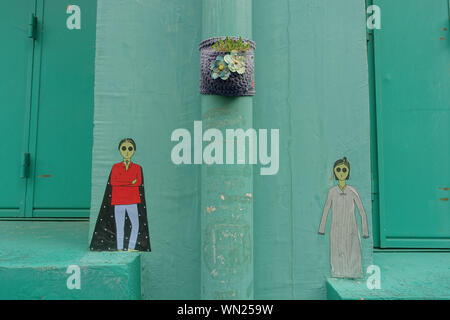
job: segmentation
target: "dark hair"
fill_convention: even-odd
[[[135,151],[136,149],[136,145],[133,139],[129,138],[125,138],[121,140],[118,146],[119,151],[120,149],[120,147],[123,143],[128,142],[132,144],[134,148]]]
[[[337,160],[334,164],[333,169],[333,173],[336,180],[338,180],[338,179],[334,170],[336,167],[337,166],[343,164],[347,167],[349,171],[346,180],[349,180],[350,176],[350,164],[346,157],[342,157],[344,158]]]

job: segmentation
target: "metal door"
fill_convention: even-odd
[[[21,84],[23,88],[13,88],[24,96],[12,92],[4,83],[0,85],[2,113],[10,115],[11,123],[3,117],[2,121],[13,128],[9,135],[2,129],[6,136],[15,136],[5,145],[0,162],[4,168],[11,161],[14,167],[6,176],[13,186],[0,201],[2,216],[41,217],[87,217],[90,203],[91,154],[92,146],[94,73],[96,19],[96,1],[88,0],[78,0],[73,5],[57,0],[22,1],[2,3],[0,10],[2,15],[15,14],[10,23],[1,22],[3,32],[10,35],[6,44],[11,47],[10,58],[21,60],[18,74],[16,67],[8,65],[7,59],[0,59],[8,68],[6,78],[15,77],[12,82]],[[19,210],[8,210],[15,203],[19,203]],[[8,107],[11,100],[16,104],[12,112]],[[2,180],[3,190],[8,186],[8,182]],[[32,21],[31,15],[35,16],[34,27]],[[11,46],[9,42],[22,45]]]
[[[374,32],[377,123],[380,211],[380,237],[381,247],[428,248],[450,248],[450,141],[450,53],[449,0],[377,0],[373,2],[381,8],[381,29]]]

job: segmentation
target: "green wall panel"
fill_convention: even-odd
[[[260,128],[280,128],[280,172],[274,176],[255,176],[254,190],[255,294],[255,298],[270,298],[295,299],[325,298],[325,279],[329,274],[329,249],[328,228],[326,238],[317,234],[319,224],[328,189],[337,183],[331,177],[333,162],[346,155],[351,164],[351,179],[348,183],[357,188],[368,216],[370,235],[371,230],[369,96],[364,1],[327,1],[307,0],[279,1],[261,0],[254,7],[254,38],[257,44],[256,63],[256,83],[257,93],[254,104],[254,124]],[[363,273],[371,262],[372,240],[362,238],[363,258]]]
[[[92,184],[91,232],[96,220],[100,204],[112,164],[122,160],[116,146],[123,137],[131,137],[136,141],[137,147],[134,161],[142,166],[144,173],[152,252],[142,254],[142,283],[143,297],[147,299],[200,298],[200,218],[199,209],[200,193],[199,166],[175,166],[170,159],[172,145],[170,138],[172,131],[177,128],[192,129],[194,120],[200,119],[200,97],[198,93],[198,65],[199,57],[197,46],[201,39],[201,1],[169,0],[136,1],[108,0],[98,1],[94,129]]]
[[[254,297],[258,299],[273,298],[286,299],[325,298],[325,280],[329,275],[329,238],[317,234],[322,211],[328,189],[336,183],[331,179],[332,165],[336,159],[347,156],[351,163],[351,179],[349,183],[358,189],[369,219],[369,230],[371,234],[369,97],[364,0],[353,0],[344,2],[309,0],[286,1],[256,0],[253,4],[253,38],[256,42],[256,95],[253,101],[253,124],[255,128],[280,129],[280,170],[276,176],[259,176],[259,168],[254,167]],[[179,128],[193,129],[193,120],[201,120],[201,106],[198,85],[199,56],[197,46],[201,40],[202,1],[194,0],[146,1],[102,0],[98,7],[91,224],[92,232],[111,165],[121,160],[116,145],[122,137],[133,137],[137,143],[135,162],[142,165],[145,177],[152,251],[142,255],[142,286],[144,299],[170,299],[185,298],[196,299],[200,297],[200,254],[202,249],[200,239],[200,168],[196,166],[174,166],[170,160],[172,130]],[[371,263],[372,240],[363,240],[363,271]]]

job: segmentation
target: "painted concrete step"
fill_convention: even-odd
[[[373,257],[374,265],[379,266],[380,270],[380,289],[372,288],[371,290],[367,284],[367,278],[363,280],[335,279],[329,278],[326,285],[327,289],[327,298],[333,300],[345,299],[348,300],[387,300],[446,300],[450,299],[450,252],[442,251],[418,251],[414,252],[413,251],[379,251],[375,252]]]
[[[88,237],[89,221],[0,221],[0,299],[141,299],[140,274],[140,253],[118,252],[90,252],[88,248]]]

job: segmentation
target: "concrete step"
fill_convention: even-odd
[[[140,253],[118,252],[90,252],[88,248],[88,239],[89,221],[0,221],[0,299],[141,299],[140,274]]]
[[[375,265],[380,267],[380,289],[369,289],[367,285],[367,278],[363,280],[335,279],[329,278],[326,285],[327,289],[327,298],[333,300],[343,299],[348,300],[426,300],[430,299],[435,300],[446,300],[450,299],[450,252],[442,251],[419,251],[411,252],[399,250],[395,251],[380,251],[374,252],[373,260]]]

